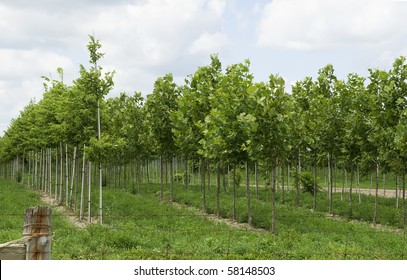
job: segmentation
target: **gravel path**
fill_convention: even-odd
[[[387,190],[379,189],[378,195],[383,197],[394,198],[396,197],[396,190]],[[371,189],[360,189],[360,193],[362,194],[375,196],[375,189],[369,190]],[[334,188],[334,192],[338,193],[342,192],[342,188],[336,188],[336,191]],[[352,191],[353,193],[357,194],[359,190],[355,188],[353,188]],[[349,193],[349,188],[345,188],[344,191],[345,193]],[[402,198],[402,192],[400,189],[399,194],[399,198]]]

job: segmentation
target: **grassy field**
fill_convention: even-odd
[[[400,229],[396,222],[386,222],[389,226],[372,228],[370,222],[360,220],[348,221],[345,216],[337,218],[327,217],[322,199],[325,194],[321,193],[320,209],[315,212],[309,210],[308,200],[312,199],[302,195],[300,207],[295,208],[289,194],[285,204],[277,204],[277,234],[269,233],[271,209],[268,193],[264,195],[264,199],[253,199],[253,225],[259,229],[248,229],[237,224],[231,225],[208,216],[196,210],[202,206],[199,188],[186,191],[180,186],[176,186],[174,200],[178,203],[174,205],[168,201],[169,191],[165,192],[165,202],[159,201],[159,185],[142,185],[141,195],[133,195],[122,189],[104,188],[104,226],[90,225],[82,229],[69,222],[65,215],[54,206],[52,255],[52,259],[284,259],[407,259],[407,243],[406,232]],[[24,208],[42,203],[39,195],[17,184],[0,179],[0,243],[21,237]],[[237,221],[246,222],[246,203],[243,188],[240,188],[237,206]],[[231,193],[225,193],[221,199],[221,214],[225,217],[231,217]],[[215,212],[214,188],[208,194],[207,212]],[[93,205],[92,213],[97,213],[97,205]],[[97,190],[93,194],[96,203]],[[383,216],[387,216],[386,212],[381,208]]]

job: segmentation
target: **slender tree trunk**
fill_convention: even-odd
[[[184,181],[185,185],[185,189],[188,189],[189,185],[189,177],[188,168],[189,170],[188,161],[188,156],[185,161],[185,183]]]
[[[296,190],[296,202],[295,206],[298,207],[299,207],[300,193],[300,173],[299,169],[300,163],[300,157],[298,154],[297,163],[295,169],[296,174],[295,178]]]
[[[227,185],[226,178],[226,168],[224,163],[222,166],[222,178],[223,190],[225,194],[226,192]]]
[[[221,179],[221,168],[220,163],[218,163],[217,168],[217,186],[216,197],[216,201],[217,217],[220,217],[220,197]]]
[[[31,188],[31,163],[32,151],[30,151],[28,155],[28,181],[27,183],[29,188]],[[1,174],[1,170],[2,172],[1,166],[1,162],[0,165],[0,176]]]
[[[163,201],[163,172],[164,174],[163,169],[163,159],[161,155],[160,157],[160,200]]]
[[[140,194],[141,192],[141,184],[142,176],[141,167],[141,163],[139,159],[136,163],[137,172],[136,177],[137,175],[137,193]]]
[[[48,151],[49,165],[49,189],[50,197],[52,197],[52,149],[50,148],[48,149],[49,153]]]
[[[405,171],[403,171],[402,178],[402,193],[403,209],[403,226],[405,229],[406,225],[406,200],[405,183]]]
[[[316,161],[316,157],[314,154],[313,167],[313,210],[315,211],[317,207],[317,179],[316,172],[317,174]]]
[[[281,177],[282,193],[282,204],[285,204],[285,170],[284,172],[285,168],[285,161],[282,161],[281,168]]]
[[[150,173],[149,162],[149,158],[146,159],[147,164],[146,165],[146,169],[147,183],[150,184]]]
[[[41,174],[42,178],[41,183],[41,190],[42,192],[46,192],[46,159],[45,152],[42,148],[41,153]]]
[[[349,197],[349,218],[352,218],[353,214],[353,195],[352,197],[353,186],[354,168],[352,161],[350,164],[351,164],[350,172],[351,172],[350,176],[350,180]]]
[[[38,152],[36,149],[35,154],[35,158],[34,175],[34,189],[37,190],[38,190],[38,160],[39,162],[38,157]]]
[[[123,159],[123,166],[124,170],[123,174],[124,172],[123,177],[124,177],[123,180],[124,190],[128,189],[127,188],[127,160],[125,159]]]
[[[85,179],[85,150],[86,146],[84,144],[83,153],[82,170],[81,190],[80,207],[80,220],[82,220],[84,215],[84,197]]]
[[[68,191],[69,185],[69,175],[68,158],[68,146],[66,143],[66,156],[65,161],[66,159],[65,168],[66,168],[65,173],[65,197],[66,195],[65,205],[68,206],[69,202],[69,189]]]
[[[246,190],[247,200],[248,218],[248,224],[251,225],[252,225],[252,216],[251,203],[250,188],[249,171],[249,167],[248,162],[247,160],[245,165],[246,177]]]
[[[88,161],[88,223],[91,223],[91,180],[92,176],[91,172],[92,170],[91,165],[91,161]]]
[[[341,197],[341,201],[343,201],[344,195],[345,185],[346,171],[345,164],[343,164],[342,169],[342,184]]]
[[[272,172],[270,173],[272,178],[271,179],[272,200],[272,208],[271,227],[271,231],[274,235],[277,232],[276,227],[276,219],[275,215],[276,209],[275,207],[276,203],[275,192],[276,194],[276,181],[275,176],[276,176],[275,172],[276,166],[273,166],[272,168]]]
[[[396,179],[396,208],[400,207],[399,206],[399,193],[398,195],[399,189],[399,178],[398,174],[394,175],[396,176],[395,181]]]
[[[333,192],[332,175],[332,160],[331,155],[332,154],[328,153],[328,179],[329,197],[329,214],[333,214]]]
[[[378,220],[378,201],[379,183],[379,162],[377,158],[376,160],[376,186],[375,197],[374,214],[373,221],[374,225],[376,225]]]
[[[74,180],[75,174],[76,158],[76,146],[74,147],[73,160],[72,168],[71,181],[70,191],[69,202],[71,208],[72,206],[73,198],[73,194]]]
[[[99,224],[102,225],[103,223],[103,192],[102,185],[103,187],[102,176],[102,165],[100,155],[99,156],[99,163],[98,161],[99,169]]]
[[[58,157],[58,148],[56,148],[55,151],[55,199],[57,202],[58,198],[58,162],[59,164]]]
[[[203,210],[206,214],[206,194],[205,177],[205,173],[206,175],[205,168],[205,160],[203,159],[201,159],[201,184],[202,198]]]
[[[22,164],[22,168],[21,177],[22,175],[21,180],[21,184],[24,185],[25,179],[24,181],[25,171],[25,150],[23,151]]]
[[[170,160],[170,202],[173,202],[174,194],[174,160],[173,156]]]
[[[255,165],[255,184],[256,194],[256,198],[258,198],[259,192],[259,188],[258,173],[258,164],[256,160]]]
[[[118,167],[118,187],[120,190],[122,186],[121,182],[122,174],[122,166],[120,162],[120,158],[117,163]]]
[[[207,165],[207,171],[208,181],[207,179],[208,183],[208,187],[207,188],[208,192],[210,191],[211,187],[211,173],[210,175],[211,169],[211,164],[210,160],[208,160]]]
[[[63,185],[63,149],[62,142],[60,142],[60,171],[59,188],[59,205],[62,205],[62,201]]]
[[[234,165],[233,174],[233,220],[236,220],[236,165]]]
[[[291,190],[290,189],[290,163],[288,163],[287,166],[287,191]]]
[[[359,166],[357,163],[357,177],[356,181],[357,185],[358,195],[359,205],[362,202],[361,199],[360,182],[360,175],[359,170]]]
[[[134,172],[135,174],[134,170],[135,168],[134,159],[132,159],[131,162],[131,173],[132,189],[132,194],[135,194],[135,176]]]
[[[386,173],[383,173],[383,195],[386,196]]]

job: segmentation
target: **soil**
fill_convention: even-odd
[[[41,201],[48,204],[52,206],[60,213],[65,216],[71,225],[78,228],[85,228],[88,224],[88,222],[84,220],[80,220],[77,214],[74,212],[61,205],[59,205],[58,201],[53,198],[48,196],[48,195],[43,194],[41,197]]]
[[[240,223],[236,221],[229,219],[218,217],[218,216],[214,214],[210,214],[206,213],[199,209],[197,209],[193,207],[187,207],[182,205],[175,202],[171,202],[173,206],[179,209],[184,208],[186,208],[192,211],[198,215],[206,218],[209,220],[219,223],[223,223],[234,228],[238,229],[242,229],[259,232],[264,233],[269,233],[269,231],[260,228],[256,228],[246,223]]]
[[[391,198],[395,198],[396,196],[396,190],[387,190],[379,189],[378,193],[378,197],[379,196]],[[375,196],[375,189],[361,189],[353,188],[352,191],[355,195],[356,194],[360,191],[361,194],[370,195]],[[336,188],[337,189],[333,191],[339,193],[342,192],[342,188]],[[349,193],[349,188],[345,188],[344,191],[344,192]],[[400,190],[399,192],[399,198],[403,197],[402,196],[402,194]]]

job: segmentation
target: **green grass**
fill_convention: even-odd
[[[23,230],[25,209],[32,206],[39,204],[39,194],[35,193],[20,185],[10,181],[6,180],[0,178],[0,243],[2,243],[21,238]]]
[[[405,231],[397,232],[392,230],[374,229],[367,223],[357,223],[327,218],[323,211],[312,212],[308,209],[306,196],[302,194],[301,207],[296,208],[288,198],[286,204],[278,204],[276,209],[277,217],[277,234],[232,227],[223,223],[209,220],[203,215],[197,215],[195,208],[202,208],[201,195],[197,187],[186,191],[180,186],[176,186],[174,200],[180,204],[193,207],[175,207],[168,202],[169,190],[165,189],[165,202],[159,201],[159,184],[142,185],[141,195],[132,195],[127,191],[106,187],[104,191],[104,226],[91,225],[83,229],[77,228],[70,224],[63,215],[54,209],[53,224],[52,259],[59,259],[284,259],[407,259],[407,241]],[[39,204],[39,195],[14,183],[0,180],[1,199],[0,210],[0,243],[21,237],[24,208]],[[253,222],[256,227],[270,229],[271,212],[269,194],[265,192],[264,199],[253,199]],[[246,219],[246,202],[243,188],[239,188],[239,197],[237,205],[237,219],[243,223]],[[229,191],[221,197],[221,215],[230,218],[232,201]],[[215,213],[214,187],[208,194],[207,212]],[[92,214],[97,213],[97,201],[98,192],[96,187],[92,193],[93,199]]]

